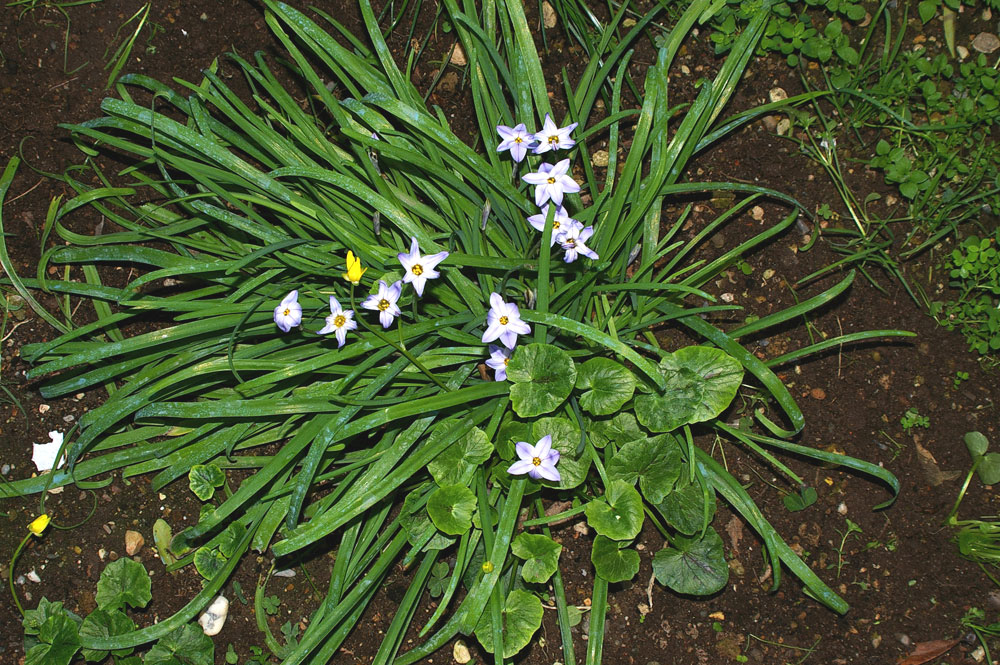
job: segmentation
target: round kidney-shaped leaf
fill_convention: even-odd
[[[969,431],[964,436],[964,441],[971,456],[974,457],[984,455],[988,448],[988,439],[980,431]]]
[[[98,609],[90,613],[84,620],[79,629],[79,636],[94,639],[105,639],[122,635],[133,631],[136,627],[134,621],[120,610],[106,611]],[[84,648],[81,654],[88,661],[104,661],[110,652],[101,651]],[[115,655],[121,657],[130,654],[132,649],[115,650]]]
[[[435,490],[429,497],[427,503],[427,511],[434,525],[441,531],[450,535],[460,535],[469,531],[472,526],[472,516],[476,508],[476,498],[472,491],[462,485],[449,485]]]
[[[510,394],[513,409],[520,417],[527,418],[552,412],[567,399],[575,383],[577,372],[571,357],[564,351],[554,346],[546,344],[528,344],[517,349],[507,366],[507,377],[512,383]]]
[[[700,387],[701,397],[689,422],[702,422],[720,415],[731,403],[743,378],[743,367],[739,362],[721,350],[715,348],[700,346],[690,346],[681,349],[665,357],[660,364],[661,371],[667,379],[667,394],[671,391],[675,383],[679,386],[689,385],[693,374]]]
[[[607,488],[604,497],[590,502],[585,509],[588,522],[597,533],[614,540],[629,540],[635,537],[641,529],[644,515],[641,497],[632,485],[621,480],[611,480]]]
[[[194,563],[197,571],[204,579],[212,579],[225,565],[228,559],[215,547],[207,547],[203,546],[197,550],[194,555]]]
[[[521,573],[524,580],[531,583],[542,583],[547,582],[557,569],[562,546],[547,536],[539,534],[520,533],[512,543],[512,552],[518,557],[525,560]]]
[[[546,485],[562,489],[570,489],[578,486],[585,481],[590,465],[590,456],[585,452],[581,455],[577,455],[577,451],[581,438],[581,431],[572,421],[558,416],[538,419],[532,426],[532,439],[529,443],[535,443],[547,434],[552,436],[552,447],[560,452],[560,458],[556,465],[561,477],[560,483],[553,483],[549,481],[541,481]]]
[[[658,503],[670,492],[680,475],[683,466],[680,448],[675,438],[668,433],[659,436],[639,439],[626,443],[610,460],[607,467],[608,479],[618,479],[634,485],[637,479],[644,497],[653,504]]]
[[[588,436],[596,447],[604,448],[610,440],[620,447],[633,440],[645,437],[645,433],[640,428],[635,416],[631,413],[626,411],[617,414],[609,419],[597,419],[590,422],[588,426]]]
[[[635,378],[631,371],[618,363],[606,358],[594,358],[580,365],[575,386],[583,392],[579,399],[580,406],[593,415],[609,415],[615,413],[632,397],[635,387]]]
[[[519,589],[510,592],[507,596],[502,614],[503,658],[511,658],[526,646],[541,624],[543,609],[540,599],[535,595],[523,590]],[[491,612],[484,611],[475,629],[475,635],[487,652],[494,653],[493,626]]]
[[[993,452],[984,455],[977,469],[978,474],[982,483],[986,485],[992,485],[1000,483],[1000,453]]]
[[[709,528],[703,538],[688,538],[676,535],[671,547],[667,547],[654,554],[652,565],[654,574],[659,582],[679,593],[693,595],[709,595],[722,589],[728,580],[728,566],[724,557],[722,540],[714,530]]]
[[[681,533],[691,535],[700,531],[705,523],[706,509],[706,498],[700,485],[685,483],[680,484],[667,494],[658,502],[654,506],[668,524]],[[715,513],[716,507],[714,490],[709,490],[709,496],[707,500],[707,518],[710,522]]]
[[[143,565],[127,557],[123,557],[107,565],[101,574],[97,585],[96,602],[99,609],[104,610],[124,609],[125,605],[137,608],[145,607],[151,598],[151,582]]]
[[[493,446],[483,431],[478,428],[473,428],[445,450],[428,464],[427,468],[439,486],[443,486],[455,484],[465,484],[466,480],[479,465],[488,460],[493,451]],[[429,444],[441,435],[433,434],[430,438]]]
[[[687,369],[682,368],[673,374],[669,384],[663,395],[643,395],[635,398],[635,412],[639,422],[653,432],[669,432],[685,424],[696,422],[695,415],[703,398],[703,386],[694,373]]]
[[[596,574],[610,583],[624,582],[631,579],[639,572],[640,558],[638,552],[629,548],[621,548],[621,544],[599,534],[595,539],[592,550],[591,560],[594,565]]]
[[[206,465],[196,464],[191,467],[188,476],[190,489],[200,500],[207,501],[211,499],[214,494],[216,488],[221,487],[225,481],[225,476],[221,469],[215,464],[210,464]]]

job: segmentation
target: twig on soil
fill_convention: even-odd
[[[25,320],[17,323],[13,325],[8,333],[0,339],[0,343],[4,342],[12,335],[17,328],[29,322],[30,320]]]
[[[9,204],[28,194],[40,185],[43,181],[41,178],[37,183],[23,193],[16,196],[8,200],[7,203]]]

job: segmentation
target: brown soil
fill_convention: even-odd
[[[743,482],[777,529],[852,606],[847,616],[839,617],[803,595],[800,585],[786,574],[775,593],[756,536],[723,506],[715,524],[724,535],[733,573],[727,590],[705,600],[679,597],[654,584],[648,591],[651,558],[663,542],[650,527],[641,536],[642,566],[637,580],[611,589],[604,663],[757,663],[893,663],[920,642],[964,637],[959,621],[970,607],[986,608],[993,621],[1000,606],[991,583],[976,566],[960,558],[943,523],[970,462],[961,440],[964,432],[978,428],[996,442],[998,377],[965,351],[964,340],[940,328],[910,300],[900,285],[875,271],[882,293],[860,276],[842,298],[800,322],[746,343],[763,358],[773,357],[818,338],[879,327],[916,331],[917,339],[853,345],[781,369],[807,418],[800,444],[833,448],[884,465],[899,477],[903,489],[892,508],[874,513],[871,507],[887,499],[886,488],[866,477],[792,460],[788,464],[819,492],[818,503],[798,514],[785,510],[772,472],[738,447],[723,445],[713,450]],[[0,8],[0,155],[25,159],[4,206],[4,227],[13,262],[21,275],[33,275],[39,260],[41,235],[50,199],[72,192],[41,173],[62,171],[82,158],[58,123],[97,118],[107,78],[105,51],[119,26],[142,6],[137,0],[106,0],[60,12],[41,3],[36,9]],[[162,516],[178,528],[197,517],[198,505],[182,482],[153,494],[147,478],[115,479],[97,491],[70,489],[45,497],[45,509],[63,527],[91,517],[73,530],[51,530],[29,544],[17,565],[18,575],[35,569],[42,581],[18,584],[22,604],[31,607],[44,595],[83,615],[93,608],[95,583],[106,562],[123,554],[125,530],[138,529],[150,542],[152,521]],[[277,50],[257,7],[238,0],[166,0],[155,3],[148,19],[163,30],[140,38],[125,71],[197,82],[201,70],[226,51]],[[0,442],[5,479],[31,475],[31,442],[46,442],[48,430],[69,430],[82,413],[102,402],[99,391],[46,402],[23,377],[21,346],[54,337],[54,331],[33,312],[14,312],[2,344],[2,384],[17,401],[0,403]],[[691,178],[753,182],[791,193],[810,208],[839,201],[822,171],[757,122],[697,160]],[[844,276],[838,274],[794,290],[795,281],[838,258],[822,243],[804,253],[802,233],[794,229],[745,259],[753,270],[746,276],[735,270],[715,287],[752,313],[764,314],[814,295]],[[405,587],[406,572],[396,570],[333,663],[368,663]],[[138,554],[153,574],[153,602],[135,617],[142,626],[167,617],[197,592],[200,583],[193,569],[167,576],[149,545]],[[555,534],[563,543],[562,567],[569,602],[588,604],[592,581],[589,537],[567,525]],[[733,112],[761,103],[775,84],[797,93],[799,76],[775,60],[755,60],[732,105]],[[302,571],[293,579],[272,580],[267,591],[283,599],[279,614],[268,618],[272,631],[306,618],[318,599]],[[264,645],[250,606],[236,600],[217,644],[217,663],[231,642],[244,661],[250,645]],[[690,96],[694,80],[719,66],[709,44],[691,38],[671,80],[676,100]],[[473,133],[461,68],[447,71],[432,96],[466,138]],[[39,508],[38,496],[5,503],[9,526],[0,536],[0,557],[8,558]],[[563,662],[554,612],[547,612],[540,638],[517,661],[536,665]],[[0,608],[0,663],[18,663],[23,654],[19,619],[9,599]],[[454,38],[440,29],[431,37],[414,82],[423,89],[430,85]],[[723,231],[727,248],[787,214],[780,206],[763,202],[763,222],[742,214]],[[570,42],[558,30],[550,32],[547,68],[554,77],[567,62],[581,66]],[[998,514],[995,495],[973,480],[963,515]],[[249,599],[269,557],[244,561],[235,579]],[[859,166],[848,177],[858,192],[887,191],[878,176]],[[936,257],[928,255],[905,270],[933,294],[938,277],[928,280]],[[910,406],[930,418],[930,427],[906,436],[898,420]],[[966,663],[975,645],[966,639],[935,663]],[[320,589],[331,560],[321,556],[305,566]],[[653,61],[652,45],[643,42],[635,56],[636,74]],[[357,34],[362,34],[356,10],[346,8],[333,13]],[[932,455],[939,470],[961,474],[934,485],[926,456]],[[576,661],[585,658],[586,617],[577,631]],[[863,530],[847,538],[840,560],[837,552],[848,518]],[[73,221],[78,231],[92,233],[99,220],[83,215]],[[718,210],[707,200],[698,203],[693,223]],[[435,14],[425,6],[416,34],[425,35]],[[38,295],[52,313],[60,310],[55,297]],[[404,54],[405,35],[390,41],[397,55]],[[429,600],[416,616],[417,625],[433,610]],[[86,305],[73,315],[76,322],[93,316]],[[956,371],[969,372],[970,379],[954,386]],[[450,646],[432,660],[452,662]]]

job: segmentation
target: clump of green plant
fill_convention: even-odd
[[[967,492],[973,477],[978,474],[980,480],[985,486],[1000,483],[1000,453],[988,451],[989,441],[981,432],[972,431],[965,434],[964,441],[973,463],[964,481],[952,510],[945,521],[947,525],[958,528],[955,539],[962,556],[980,565],[984,572],[1000,587],[1000,583],[985,567],[1000,568],[1000,525],[995,518],[989,519],[957,520],[957,515],[961,504]]]
[[[1000,229],[987,237],[969,236],[946,257],[944,265],[950,277],[949,286],[957,291],[957,299],[945,301],[935,301],[930,304],[930,311],[940,324],[951,330],[957,330],[963,334],[972,350],[984,355],[1000,350],[1000,254],[997,250],[997,244],[1000,239]]]
[[[909,434],[911,430],[917,427],[930,428],[930,421],[929,417],[921,415],[916,408],[911,407],[907,409],[901,418],[900,423],[905,433]]]
[[[715,5],[697,0],[684,12],[646,76],[639,114],[619,108],[630,43],[642,33],[643,19],[616,45],[603,38],[578,83],[568,88],[569,116],[557,123],[522,4],[501,0],[479,15],[445,3],[475,76],[470,77],[483,154],[462,143],[396,66],[369,2],[360,3],[371,49],[354,37],[348,49],[325,30],[347,31],[322,11],[317,22],[281,2],[265,0],[266,21],[288,53],[283,65],[310,93],[311,112],[304,111],[264,55],[231,58],[255,92],[253,108],[241,100],[212,66],[199,83],[178,82],[182,93],[142,76],[124,76],[100,119],[70,127],[88,153],[105,146],[137,157],[120,175],[131,187],[90,186],[71,171],[63,179],[78,195],[52,211],[49,230],[69,242],[45,253],[39,275],[49,263],[84,264],[84,282],[19,278],[2,251],[0,260],[13,287],[40,312],[32,288],[71,293],[94,301],[98,319],[49,342],[22,348],[48,397],[114,384],[108,401],[82,418],[64,469],[0,486],[0,493],[40,492],[118,469],[126,476],[152,472],[156,491],[181,479],[204,504],[196,523],[177,534],[158,528],[170,568],[191,564],[206,579],[203,591],[172,619],[121,635],[80,637],[83,649],[133,648],[157,639],[204,607],[251,549],[270,552],[284,568],[301,562],[329,544],[337,548],[328,589],[303,630],[289,621],[280,644],[266,624],[274,603],[259,583],[253,602],[267,648],[287,663],[328,663],[394,566],[413,567],[411,581],[373,662],[404,665],[422,660],[460,633],[473,635],[498,661],[512,657],[532,642],[552,584],[566,664],[573,662],[572,609],[565,599],[551,522],[582,513],[595,533],[588,662],[600,662],[609,585],[636,577],[641,559],[634,545],[645,523],[664,539],[652,562],[659,584],[679,594],[702,596],[724,589],[729,576],[722,540],[712,524],[720,495],[760,534],[775,583],[789,569],[825,605],[842,613],[848,606],[779,536],[735,477],[695,440],[705,430],[744,447],[781,472],[806,502],[805,484],[774,451],[858,470],[899,490],[895,476],[877,465],[789,442],[805,425],[802,413],[773,367],[852,342],[909,333],[891,330],[852,332],[762,361],[742,346],[740,339],[803,317],[849,288],[853,275],[793,306],[724,331],[709,317],[733,310],[704,289],[748,252],[796,223],[797,203],[779,192],[737,183],[682,183],[689,157],[760,114],[760,110],[717,121],[768,23],[766,10],[753,17],[714,80],[703,83],[691,107],[673,128],[666,74],[686,34]],[[707,260],[696,253],[715,232],[764,195],[790,203],[793,211],[762,233]],[[687,216],[662,224],[667,198],[703,190],[737,192],[741,197],[690,239],[681,234]],[[82,205],[91,205],[124,230],[95,237],[76,235],[63,220]],[[755,382],[766,399],[738,428],[723,418],[744,380]],[[398,655],[425,589],[442,592],[435,612],[418,631],[426,642]],[[145,272],[121,288],[102,285],[94,263],[141,266]],[[702,342],[670,349],[651,330],[663,324],[679,326]],[[123,325],[153,315],[163,323],[156,331],[127,337]],[[607,141],[607,172],[595,172],[588,151]],[[546,515],[546,501],[571,498],[579,504],[557,515]],[[0,202],[14,175],[15,158],[0,177]],[[611,86],[611,107],[596,111],[597,95]],[[233,467],[254,471],[231,488]],[[628,135],[630,148],[617,169],[618,149]]]

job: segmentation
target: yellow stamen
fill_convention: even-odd
[[[411,271],[415,276],[419,276],[422,275],[423,271],[422,265],[418,264],[416,264],[412,266]]]
[[[515,143],[519,144],[523,142],[523,139],[519,136],[518,136],[513,139]]]
[[[347,320],[344,315],[337,315],[334,319],[334,325],[338,328],[344,326]]]
[[[506,316],[503,316],[499,317],[499,323],[502,325],[507,325],[509,321],[508,317]]]
[[[290,308],[285,308],[284,312],[283,310],[283,315],[287,317],[288,316],[290,315]]]
[[[547,180],[548,184],[555,184],[556,180],[554,177],[549,177]]]
[[[554,135],[549,137],[548,136],[548,141],[551,145],[552,144],[558,143],[559,139],[559,135]]]
[[[532,462],[533,466],[540,466],[542,463],[541,459],[538,457],[533,457]]]
[[[378,309],[381,311],[386,311],[390,306],[390,305],[389,301],[383,298],[379,301],[378,305]]]

